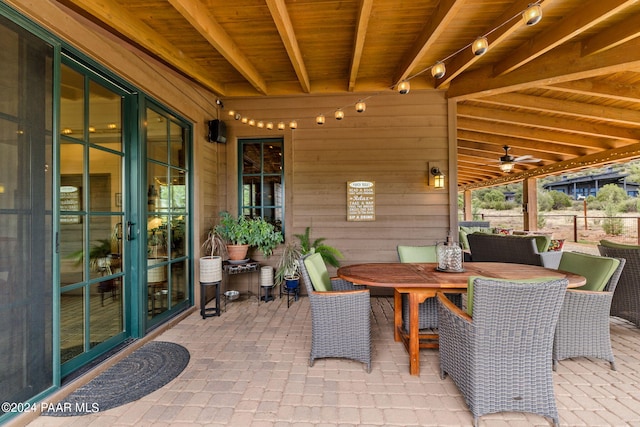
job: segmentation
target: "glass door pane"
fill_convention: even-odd
[[[147,293],[148,327],[153,325],[171,313],[186,306],[189,300],[188,271],[188,203],[187,158],[188,126],[160,109],[147,108],[147,131],[146,135],[147,159],[147,219]]]
[[[116,345],[125,335],[125,295],[126,249],[122,236],[125,208],[122,195],[127,194],[124,184],[124,143],[122,139],[122,114],[123,96],[104,84],[97,81],[97,77],[85,70],[79,71],[68,65],[62,65],[61,72],[60,219],[59,229],[60,259],[61,360],[63,364],[63,376],[100,352]]]

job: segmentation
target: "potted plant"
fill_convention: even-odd
[[[213,227],[209,231],[207,237],[201,245],[206,255],[200,258],[200,282],[205,283],[217,282],[222,280],[222,255],[225,250],[225,243],[222,238],[218,235]]]
[[[284,282],[286,287],[290,289],[294,289],[298,287],[299,283],[299,279],[298,260],[301,256],[301,249],[297,244],[291,243],[287,243],[284,247],[281,257],[276,267],[275,280],[275,285],[280,285]]]
[[[89,255],[89,262],[90,270],[94,272],[102,272],[107,274],[111,274],[112,256],[112,239],[100,239],[90,248]],[[76,265],[82,264],[84,257],[84,250],[78,250],[67,257],[76,260]]]
[[[320,253],[325,263],[335,267],[339,267],[339,262],[338,258],[343,258],[342,253],[337,249],[331,246],[329,246],[323,243],[327,238],[319,238],[311,241],[310,234],[310,227],[307,227],[304,234],[298,234],[294,235],[300,240],[301,255],[305,255],[311,253]]]
[[[283,239],[282,233],[276,230],[273,224],[269,223],[261,217],[252,218],[248,218],[241,214],[237,218],[232,216],[229,212],[222,212],[220,224],[216,225],[215,229],[215,233],[221,237],[227,244],[227,250],[230,260],[236,261],[246,259],[249,247],[255,247],[259,249],[265,257],[269,257],[273,252],[273,250]]]

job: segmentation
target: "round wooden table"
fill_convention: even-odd
[[[341,278],[362,285],[394,288],[394,335],[396,341],[402,341],[409,354],[410,360],[410,374],[419,376],[419,348],[438,348],[438,334],[420,334],[418,327],[418,307],[426,298],[433,297],[440,291],[451,293],[466,293],[469,276],[482,276],[503,279],[528,279],[540,277],[565,278],[569,280],[569,288],[580,287],[587,282],[583,276],[563,271],[550,269],[539,266],[506,263],[470,262],[464,264],[464,271],[455,273],[436,271],[437,263],[369,263],[346,266],[338,268],[337,275]],[[409,294],[409,308],[410,330],[406,332],[402,326],[402,293]]]

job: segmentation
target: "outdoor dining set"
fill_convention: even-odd
[[[370,287],[392,288],[394,292],[394,339],[403,343],[409,356],[410,375],[420,375],[420,348],[438,348],[441,378],[450,377],[461,392],[477,424],[482,415],[505,411],[534,413],[548,418],[557,426],[559,419],[553,387],[553,372],[564,358],[586,357],[607,361],[611,370],[617,369],[611,345],[609,316],[618,316],[640,326],[640,294],[638,279],[640,271],[640,246],[624,245],[602,240],[598,246],[600,256],[576,252],[562,252],[556,268],[514,262],[508,259],[481,257],[482,263],[472,259],[452,270],[443,267],[439,260],[442,255],[436,246],[398,246],[398,262],[359,264],[340,267],[335,278],[331,278],[320,254],[309,254],[298,261],[311,306],[312,330],[309,364],[320,358],[348,358],[364,363],[368,373],[372,368]]]

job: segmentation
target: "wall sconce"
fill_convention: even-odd
[[[445,176],[441,171],[439,167],[435,166],[431,167],[430,168],[429,174],[430,176],[432,181],[433,187],[437,189],[441,189],[445,188]]]

